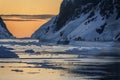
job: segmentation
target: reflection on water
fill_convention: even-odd
[[[120,67],[119,56],[117,55],[108,55],[110,56],[101,53],[101,55],[94,55],[86,57],[77,57],[81,55],[73,54],[65,54],[67,53],[61,54],[57,54],[57,56],[63,57],[61,58],[56,58],[56,53],[54,54],[48,53],[46,54],[40,54],[37,56],[42,56],[49,55],[50,58],[28,58],[10,59],[0,59],[0,80],[28,80],[26,79],[33,80],[120,80]],[[36,55],[27,55],[24,53],[17,54],[21,55],[25,57],[31,56],[33,56],[34,57]],[[88,56],[86,55],[82,55],[83,56]]]

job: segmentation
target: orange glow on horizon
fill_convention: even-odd
[[[47,20],[43,20],[29,21],[4,21],[8,29],[13,35],[14,36],[17,38],[31,37],[32,34],[38,29],[39,29],[42,24],[46,23],[49,19],[45,19]]]
[[[54,14],[55,15],[59,13],[60,3],[61,5],[62,0],[0,0],[0,14],[17,14],[32,15],[50,14]],[[29,37],[33,34],[31,33],[35,33],[33,32],[35,31],[42,25],[48,21],[49,19],[40,19],[37,21],[17,21],[19,22],[15,21],[4,21],[7,26],[7,27],[14,36],[18,38]]]
[[[60,5],[62,1],[63,0],[0,0],[0,14],[58,14]]]

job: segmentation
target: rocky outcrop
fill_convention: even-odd
[[[0,39],[6,39],[13,38],[12,34],[10,33],[6,27],[5,23],[3,21],[1,17],[0,19]]]

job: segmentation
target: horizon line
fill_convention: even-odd
[[[46,19],[51,18],[57,15],[48,14],[38,15],[27,15],[23,14],[25,15],[21,14],[10,14],[8,15],[0,15],[0,17],[5,18],[9,17],[7,18],[12,17],[17,17],[25,19]]]

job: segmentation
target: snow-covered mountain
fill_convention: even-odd
[[[3,21],[1,17],[0,19],[0,39],[6,39],[13,38],[12,34],[10,33],[6,27],[6,26]]]
[[[60,8],[60,13],[45,24],[32,35],[32,38],[36,38],[45,41],[61,41],[72,40],[81,41],[79,40],[86,41],[120,41],[120,0],[63,0],[63,1]]]

